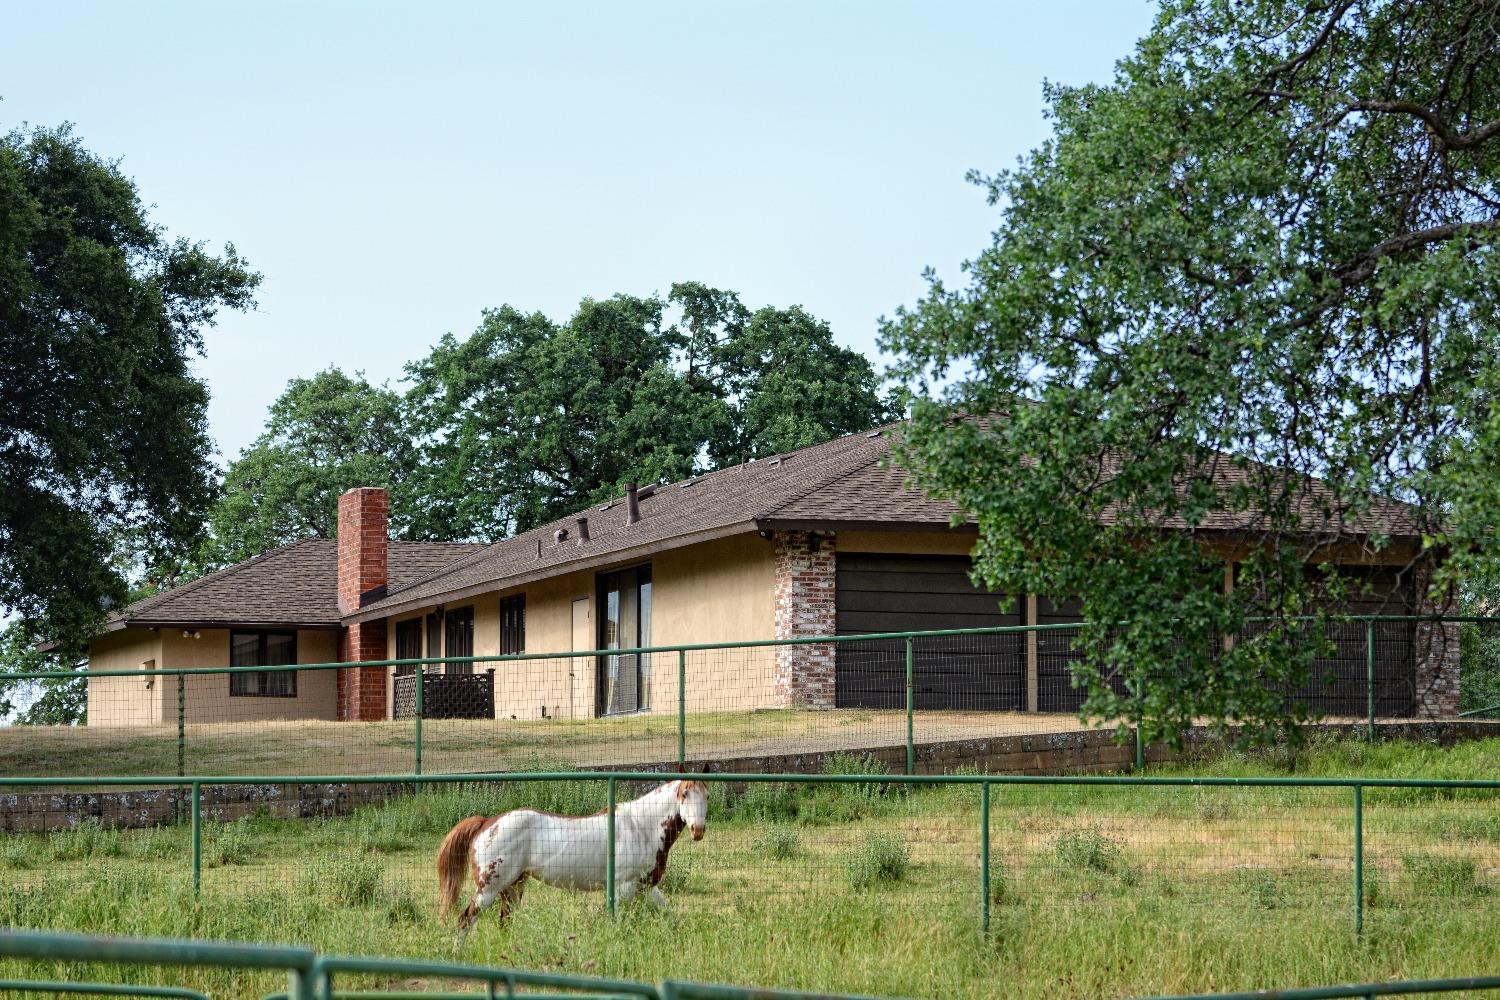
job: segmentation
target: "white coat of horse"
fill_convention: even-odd
[[[442,914],[446,917],[460,894],[466,871],[472,873],[476,893],[457,919],[460,942],[486,908],[500,900],[502,920],[521,899],[528,876],[556,887],[585,890],[603,889],[607,878],[607,815],[603,812],[584,817],[564,816],[534,809],[519,809],[494,817],[473,816],[458,822],[443,839],[437,859]],[[615,806],[616,871],[616,898],[622,902],[631,899],[639,888],[649,888],[653,903],[666,905],[658,885],[665,872],[669,851],[684,828],[690,829],[694,841],[702,839],[706,825],[708,789],[701,781],[673,780],[638,798]]]

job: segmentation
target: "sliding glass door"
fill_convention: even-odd
[[[601,575],[599,579],[600,634],[598,649],[627,649],[651,645],[651,567],[647,565]],[[650,708],[650,655],[629,653],[602,656],[598,674],[597,711],[600,716],[644,711]]]

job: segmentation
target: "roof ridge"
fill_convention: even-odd
[[[318,536],[310,536],[285,543],[219,570],[213,571],[181,585],[171,587],[125,606],[117,614],[121,620],[141,611],[155,608],[185,594],[190,594],[211,582],[221,581],[256,564],[263,564],[267,560],[310,542],[329,541]]]

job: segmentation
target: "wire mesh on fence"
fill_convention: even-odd
[[[1500,884],[1500,791],[1495,782],[1453,783],[1367,779],[1358,787],[1338,779],[1147,779],[1137,784],[1078,777],[1042,780],[959,775],[937,785],[883,774],[869,758],[838,757],[831,776],[709,776],[707,836],[695,842],[687,831],[662,855],[663,818],[682,808],[671,785],[651,812],[628,804],[658,785],[645,774],[617,778],[615,872],[623,879],[659,877],[666,914],[620,890],[620,925],[606,917],[608,894],[589,873],[606,867],[608,784],[598,775],[531,776],[392,787],[370,782],[371,801],[348,814],[334,798],[304,797],[296,819],[276,819],[268,805],[214,806],[206,783],[195,866],[191,823],[124,831],[86,822],[60,834],[8,834],[0,848],[0,924],[134,934],[245,935],[398,954],[428,954],[451,947],[454,919],[476,892],[475,877],[500,879],[465,951],[579,970],[591,955],[612,955],[616,969],[685,976],[681,948],[701,947],[766,981],[789,940],[805,944],[798,975],[827,975],[833,961],[849,990],[908,993],[922,956],[999,955],[979,942],[986,922],[995,941],[1024,942],[1032,962],[1058,962],[1064,941],[1105,967],[1155,935],[1261,954],[1353,938],[1356,926],[1400,939],[1416,926],[1451,953],[1500,961],[1500,916],[1486,902]],[[445,836],[471,816],[492,817],[519,809],[522,822],[492,834],[521,837],[458,856],[462,886],[448,919],[439,917],[434,862]],[[580,878],[593,889],[582,893],[523,879],[504,916],[513,873],[502,861],[558,883]],[[591,815],[593,834],[553,815]]]
[[[605,768],[700,762],[728,768],[798,772],[817,769],[832,751],[873,752],[920,770],[943,760],[944,747],[966,741],[1112,728],[1113,720],[1079,718],[1083,693],[1072,680],[1080,625],[1056,622],[1027,628],[698,647],[579,655],[533,655],[437,661],[387,661],[377,664],[217,669],[206,652],[184,670],[110,670],[106,659],[86,677],[88,714],[82,726],[0,726],[0,775],[139,774],[206,776],[260,773],[460,773],[526,768]],[[1324,651],[1298,696],[1325,719],[1366,721],[1452,716],[1459,705],[1481,718],[1500,714],[1500,626],[1492,622],[1329,621]],[[1425,671],[1433,656],[1426,643],[1463,660],[1459,672]],[[359,721],[348,720],[355,673],[363,679]],[[296,656],[316,656],[323,647],[304,642]],[[1457,676],[1463,690],[1447,690]]]

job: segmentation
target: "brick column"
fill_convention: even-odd
[[[775,638],[797,638],[835,634],[836,591],[835,587],[836,547],[834,534],[797,531],[776,531],[774,538],[775,572]],[[778,706],[832,708],[835,702],[836,649],[831,643],[776,647],[775,694]]]
[[[1415,674],[1415,715],[1424,718],[1446,718],[1457,716],[1460,698],[1460,651],[1459,624],[1451,622],[1424,622],[1416,623],[1414,646]],[[1415,583],[1418,595],[1417,615],[1456,614],[1455,603],[1451,597],[1436,600],[1427,593],[1429,584],[1422,574],[1418,574]]]
[[[349,490],[340,496],[338,511],[338,602],[341,614],[350,614],[384,594],[388,579],[388,494],[385,489],[365,487]],[[338,718],[348,720],[380,720],[386,715],[386,668],[374,667],[341,670],[338,687]],[[386,624],[383,619],[346,626],[342,635],[342,661],[357,662],[387,658]]]

